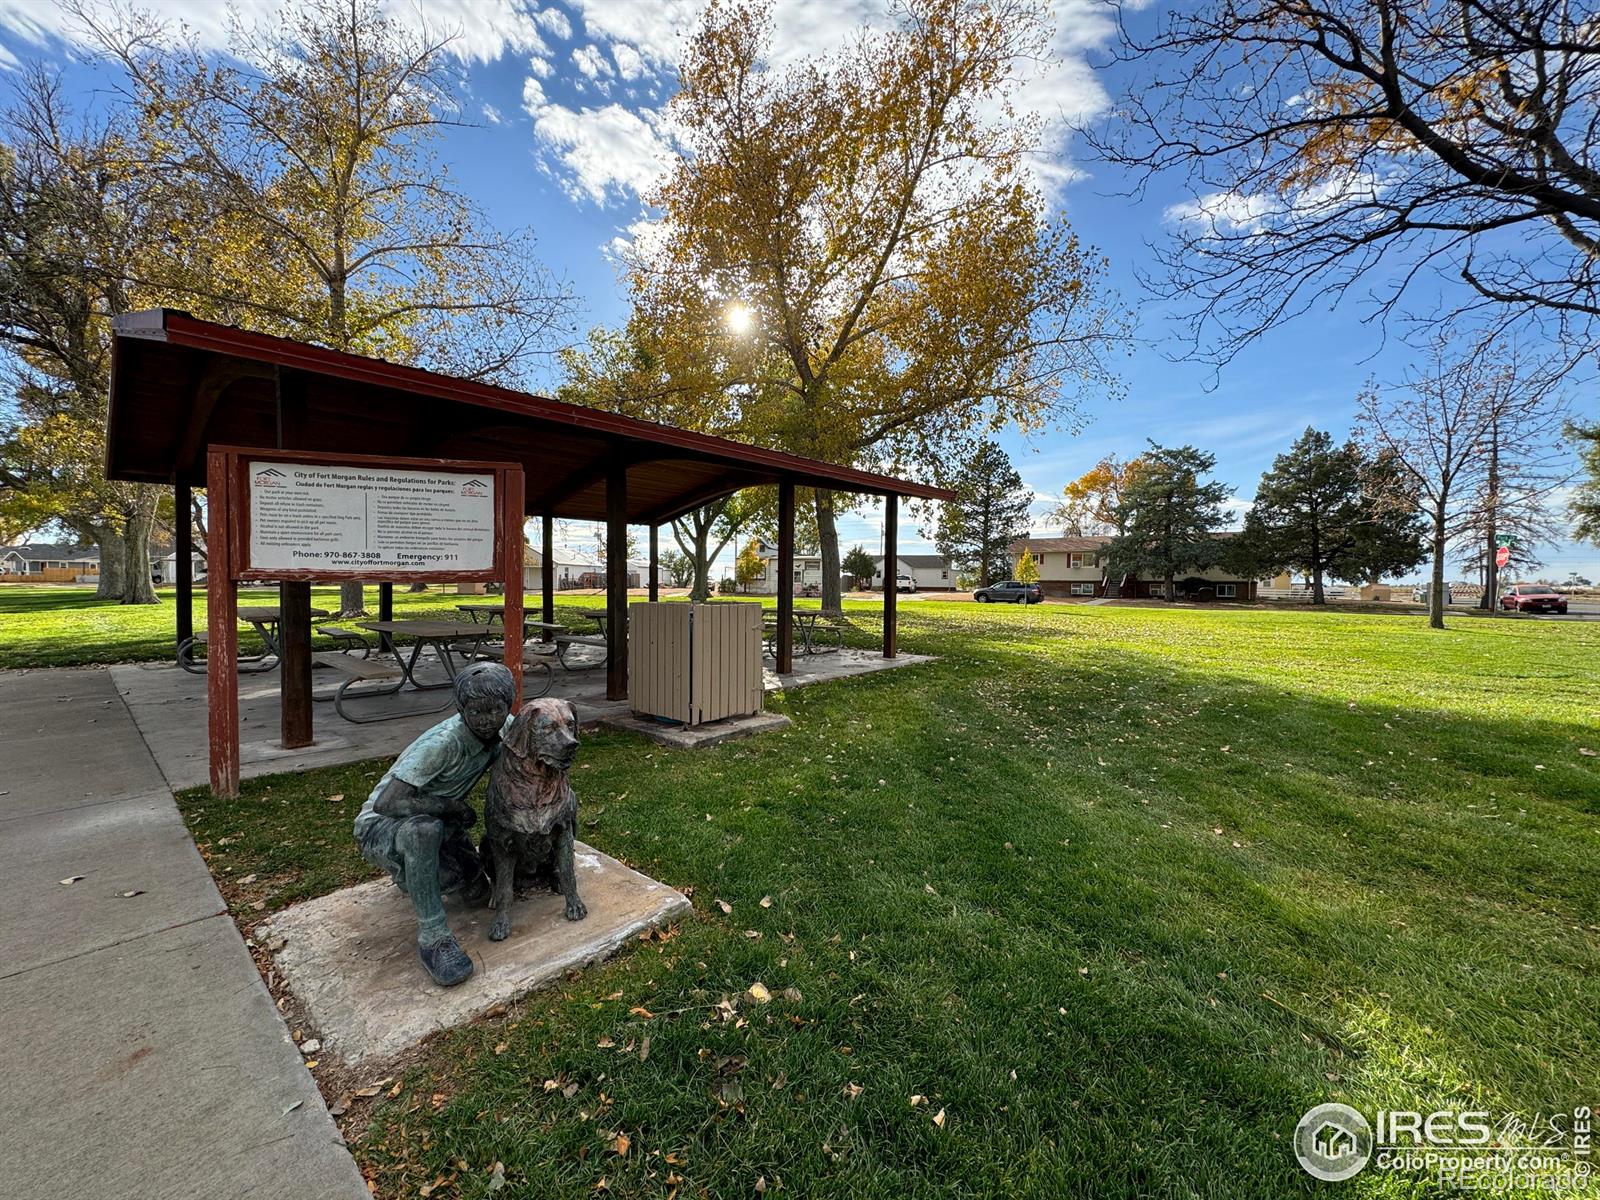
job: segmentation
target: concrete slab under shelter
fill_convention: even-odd
[[[240,675],[241,775],[246,778],[332,766],[398,754],[418,734],[446,717],[450,710],[436,711],[446,694],[434,691],[361,701],[363,714],[395,712],[411,714],[373,724],[357,724],[340,719],[330,703],[315,704],[313,745],[285,751],[280,744],[279,676],[273,672]],[[168,785],[177,791],[209,782],[206,679],[168,664],[139,664],[110,667],[111,678]],[[764,688],[769,693],[930,662],[932,657],[903,653],[891,660],[874,651],[847,648],[813,655],[795,655],[793,672],[780,676],[768,666],[764,671]],[[611,724],[637,732],[627,702],[606,700],[604,669],[565,670],[557,666],[549,693],[572,701],[582,728]],[[312,682],[317,694],[328,693],[336,682],[315,671]],[[707,745],[725,739],[709,734],[670,745]],[[427,678],[443,678],[442,668],[430,662],[423,670]],[[543,685],[542,672],[528,675],[529,685]]]
[[[518,899],[512,910],[512,935],[500,943],[486,938],[494,910],[467,907],[452,898],[445,903],[451,929],[476,966],[474,976],[454,988],[440,988],[428,978],[417,956],[415,916],[409,900],[387,879],[369,882],[296,905],[273,916],[256,930],[257,943],[271,948],[276,969],[306,1010],[328,1053],[350,1064],[391,1058],[433,1033],[468,1022],[490,1009],[558,979],[569,970],[607,957],[643,932],[682,917],[692,906],[682,894],[579,842],[576,854],[578,888],[589,914],[579,922],[566,921],[562,897],[542,890]]]

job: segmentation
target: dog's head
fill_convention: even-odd
[[[573,765],[579,744],[576,716],[572,704],[565,699],[546,697],[526,702],[503,739],[507,751],[524,759],[532,759],[548,769],[565,772]]]

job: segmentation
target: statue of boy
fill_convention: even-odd
[[[465,799],[501,750],[501,735],[510,724],[516,686],[509,670],[499,663],[476,663],[463,670],[454,680],[458,713],[421,734],[402,752],[372,791],[355,821],[354,836],[367,862],[388,872],[397,886],[410,898],[417,916],[419,957],[432,979],[441,986],[457,986],[473,973],[473,964],[447,925],[442,896],[459,890],[468,903],[481,903],[488,895],[488,881],[470,835],[477,813]]]

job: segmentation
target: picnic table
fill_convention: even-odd
[[[791,615],[794,628],[800,634],[803,654],[808,655],[831,652],[836,647],[820,648],[815,636],[817,624],[822,615],[819,610],[794,610]],[[777,614],[764,614],[763,622],[766,629],[769,653],[775,653],[775,638],[778,621]]]
[[[261,654],[239,657],[240,670],[248,672],[263,672],[275,669],[281,659],[278,633],[281,622],[280,608],[276,605],[241,606],[236,610],[239,622],[251,626],[263,642],[265,649]],[[204,632],[200,631],[180,645],[177,652],[178,664],[191,673],[204,674],[205,662],[194,660],[193,651],[196,644],[202,644],[207,640]],[[312,619],[331,616],[328,610],[312,607],[309,611]]]
[[[455,653],[457,649],[463,649],[463,657],[470,659],[489,632],[489,626],[475,622],[463,623],[426,619],[364,620],[358,626],[379,633],[414,638],[409,659],[405,658],[398,646],[393,648],[394,657],[404,676],[403,682],[420,691],[436,690],[453,686],[456,674]],[[448,680],[438,683],[418,683],[415,674],[421,652],[428,646],[433,646],[448,675]],[[462,643],[472,643],[464,650]]]

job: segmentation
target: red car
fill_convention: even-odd
[[[1542,585],[1517,585],[1508,590],[1500,599],[1501,608],[1521,612],[1568,613],[1568,600],[1554,591],[1549,587]]]

